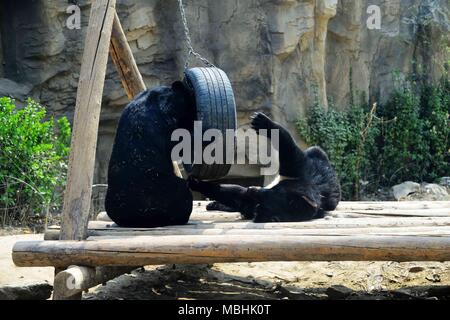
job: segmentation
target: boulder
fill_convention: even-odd
[[[420,185],[421,184],[410,181],[408,181],[398,185],[395,185],[392,189],[393,194],[396,200],[400,200],[404,199],[409,195],[420,191]]]
[[[446,188],[450,188],[450,177],[442,177],[440,180],[439,184],[444,187]]]
[[[425,184],[422,186],[423,192],[424,192],[429,195],[436,197],[437,199],[441,199],[443,200],[447,197],[449,196],[448,192],[446,188],[437,184]]]
[[[9,285],[0,287],[0,300],[45,300],[50,298],[52,291],[53,287],[47,283],[37,283],[35,284],[31,284],[16,286]]]
[[[31,86],[25,84],[17,83],[9,79],[4,78],[0,78],[0,97],[5,96],[7,96],[16,99],[20,101],[25,101],[32,88],[31,87]]]
[[[353,292],[353,290],[345,286],[341,285],[334,285],[328,288],[327,287],[326,294],[328,295],[329,299],[336,300],[344,299],[350,296]]]

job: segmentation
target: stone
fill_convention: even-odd
[[[400,200],[417,201],[450,201],[450,196],[448,192],[447,188],[437,184],[425,183],[421,183],[419,190],[412,192],[406,196],[402,196]]]
[[[156,23],[152,7],[139,7],[127,17],[126,21],[128,22],[124,25],[127,30],[132,31],[142,29],[150,29],[156,26]]]
[[[353,290],[347,287],[340,285],[334,285],[328,288],[327,287],[326,294],[328,295],[329,299],[336,300],[344,299],[350,296],[353,292]]]
[[[8,96],[16,99],[20,101],[25,101],[32,88],[29,86],[25,84],[17,83],[9,79],[4,78],[0,78],[0,97],[3,96]]]
[[[392,296],[397,299],[404,300],[411,300],[418,299],[416,296],[415,297],[411,291],[412,290],[404,289],[399,289],[392,292]]]
[[[26,285],[16,286],[9,285],[0,287],[0,300],[45,300],[50,298],[52,291],[53,287],[47,283],[39,283],[35,284],[30,284]]]
[[[147,49],[151,46],[155,44],[153,35],[149,32],[146,33],[137,39],[137,44],[138,48],[143,50]]]
[[[450,195],[448,193],[445,187],[435,184],[424,184],[422,188],[424,192],[430,195],[437,197],[437,198],[444,199]]]
[[[426,280],[427,280],[434,283],[441,282],[441,278],[439,274],[431,274],[427,276],[426,275]]]
[[[398,185],[395,185],[392,189],[393,194],[396,200],[400,200],[404,199],[409,195],[420,191],[420,184],[410,181],[408,181]]]
[[[444,187],[449,188],[450,188],[450,177],[442,177],[440,180],[439,184]]]
[[[416,266],[415,267],[411,267],[409,270],[409,272],[414,273],[418,273],[424,271],[425,269],[424,267]]]
[[[450,298],[450,286],[446,285],[442,286],[433,286],[428,289],[428,295],[430,296],[442,298],[446,297],[448,299],[449,296]]]

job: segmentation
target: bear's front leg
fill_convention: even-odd
[[[251,116],[251,127],[258,133],[260,132],[259,131],[263,129],[267,130],[276,129],[278,128],[277,124],[272,121],[269,117],[259,111]]]
[[[288,131],[282,126],[276,123],[262,113],[256,113],[252,116],[251,127],[259,134],[262,129],[267,129],[267,137],[271,139],[272,144],[279,152],[279,161],[280,165],[279,174],[282,176],[295,178],[301,176],[303,164],[305,157],[304,153],[297,145],[294,139]],[[272,136],[273,134],[272,130],[278,130],[278,134],[279,140],[275,142]]]

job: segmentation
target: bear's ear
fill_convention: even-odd
[[[184,86],[183,82],[179,81],[175,81],[172,85],[172,89],[176,92],[184,93],[187,92],[187,88]]]

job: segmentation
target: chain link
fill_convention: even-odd
[[[215,67],[215,65],[211,63],[205,58],[195,51],[192,45],[192,42],[188,25],[185,12],[184,7],[182,0],[178,0],[179,7],[183,25],[186,43],[187,45],[188,53],[185,64],[185,69],[187,69],[189,65],[189,59],[191,55],[195,57],[200,60],[203,64],[209,67]]]

